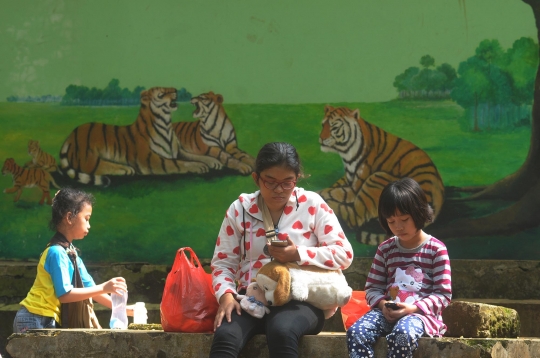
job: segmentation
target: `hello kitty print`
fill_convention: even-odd
[[[388,293],[392,298],[393,301],[398,302],[408,303],[412,304],[420,298],[419,293],[421,289],[424,276],[421,269],[413,266],[408,266],[405,270],[400,268],[396,269],[395,279],[394,283],[390,288]]]

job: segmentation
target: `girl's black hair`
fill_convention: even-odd
[[[378,209],[378,215],[379,223],[389,236],[394,236],[386,220],[390,217],[394,216],[398,210],[402,214],[410,214],[418,231],[423,229],[426,224],[431,222],[433,218],[433,211],[427,201],[426,195],[418,183],[409,177],[406,177],[399,180],[392,182],[385,187],[380,195]]]
[[[56,231],[66,214],[70,212],[72,216],[76,216],[83,208],[84,204],[92,206],[94,205],[95,199],[93,195],[77,189],[66,187],[58,191],[52,201],[52,216],[48,226],[52,231]]]
[[[301,175],[302,169],[299,156],[294,146],[285,142],[274,142],[266,144],[260,149],[255,162],[255,172],[258,176],[263,171],[271,167],[280,166],[286,167],[294,171],[297,177]]]

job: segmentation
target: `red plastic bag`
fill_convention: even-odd
[[[212,332],[214,320],[219,305],[214,295],[211,275],[205,272],[199,260],[193,250],[188,247],[178,249],[172,269],[167,276],[161,304],[160,303],[161,323],[164,331],[169,332],[187,332],[191,333],[208,332]],[[190,253],[190,259],[187,258],[186,251]]]
[[[350,300],[345,306],[341,307],[342,319],[346,330],[351,326],[362,316],[370,310],[370,306],[368,305],[365,297],[366,295],[365,291],[353,291],[352,296]]]

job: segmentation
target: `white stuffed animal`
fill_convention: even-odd
[[[266,314],[270,313],[270,310],[263,291],[256,282],[253,282],[248,285],[246,292],[246,295],[237,295],[236,299],[240,301],[240,307],[251,315],[257,318],[262,318],[266,312]]]
[[[341,270],[330,270],[319,268],[315,266],[300,266],[294,263],[290,263],[282,264],[274,260],[262,267],[257,273],[256,280],[260,287],[264,290],[266,299],[269,306],[280,306],[292,300],[305,301],[324,311],[325,317],[327,319],[334,315],[338,307],[341,307],[348,303],[352,295],[352,288],[348,284]]]

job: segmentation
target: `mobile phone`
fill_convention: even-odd
[[[402,308],[400,307],[394,302],[386,302],[385,305],[388,309],[389,308],[393,310],[398,310]]]
[[[275,237],[271,239],[270,242],[272,246],[284,247],[288,246],[288,241],[286,240],[281,240],[276,237]]]

